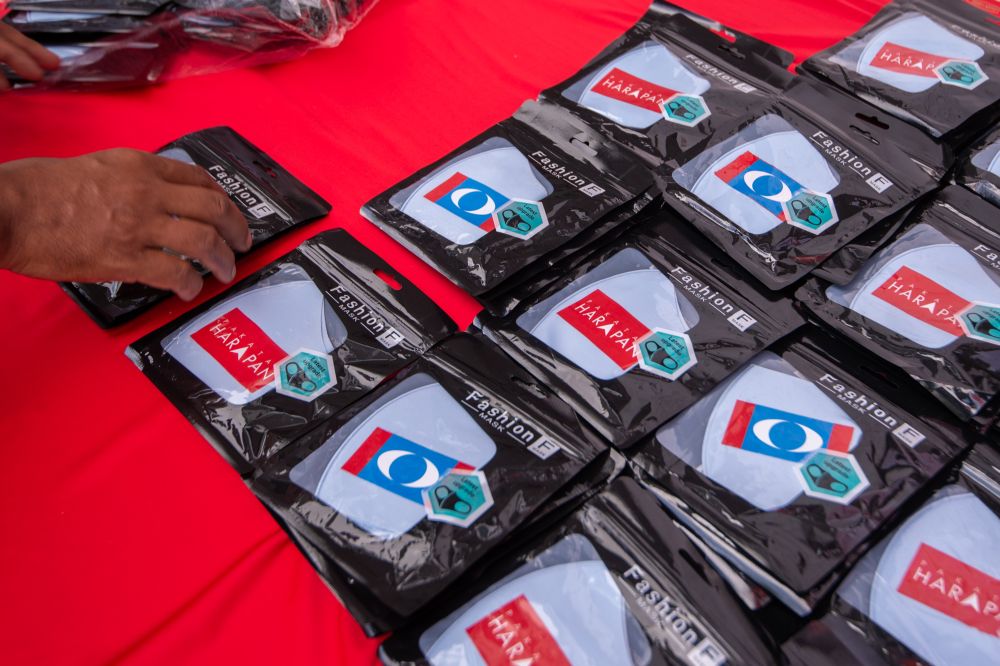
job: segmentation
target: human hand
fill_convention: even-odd
[[[35,81],[40,80],[44,75],[46,70],[54,70],[58,68],[60,61],[57,55],[53,53],[40,44],[22,34],[15,28],[0,21],[0,64],[4,64],[25,80]],[[11,84],[0,70],[0,92],[11,89]]]
[[[233,249],[246,252],[252,243],[247,222],[232,202],[206,171],[198,167],[136,150],[114,149],[67,159],[26,159],[0,164],[0,267],[33,277],[65,281],[96,282],[114,281],[137,282],[175,292],[181,299],[192,300],[202,288],[202,278],[187,258],[195,259],[223,282],[230,282],[236,273]]]

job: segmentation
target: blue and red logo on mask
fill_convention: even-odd
[[[449,212],[482,229],[489,231],[494,229],[493,213],[507,203],[510,199],[481,182],[466,176],[460,172],[456,173],[425,195],[427,199],[437,204]]]
[[[474,471],[474,467],[381,428],[376,428],[341,468],[345,471],[414,503],[423,504],[422,491],[432,486],[454,469]]]
[[[855,428],[744,401],[737,401],[722,440],[724,445],[794,462],[800,462],[816,451],[823,449],[840,452],[849,452]]]
[[[714,174],[735,190],[748,197],[783,221],[787,221],[783,205],[804,189],[799,183],[776,167],[747,151],[739,156],[727,165],[717,170]]]

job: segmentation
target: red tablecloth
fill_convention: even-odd
[[[113,333],[100,330],[53,284],[0,273],[0,342],[4,380],[0,392],[0,523],[6,531],[0,549],[0,661],[9,664],[364,664],[373,662],[375,649],[235,474],[121,353],[127,343],[178,316],[187,306],[174,299]],[[232,125],[334,204],[331,216],[301,229],[242,262],[238,274],[243,277],[323,229],[341,225],[382,254],[435,299],[464,327],[477,311],[476,303],[357,215],[361,203],[514,111],[522,101],[568,76],[641,16],[649,0],[383,0],[339,48],[313,53],[296,62],[179,81],[151,89],[101,94],[17,94],[0,97],[0,161],[31,156],[66,156],[117,146],[153,149],[182,134],[218,124]],[[855,30],[883,4],[882,0],[678,0],[683,5],[793,51],[802,59]],[[220,291],[210,281],[204,297]]]

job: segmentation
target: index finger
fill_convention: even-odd
[[[153,154],[151,163],[154,171],[159,177],[171,184],[210,188],[223,192],[225,191],[208,172],[202,167],[172,158]]]
[[[159,199],[156,203],[162,212],[205,223],[215,228],[231,247],[238,251],[249,250],[252,240],[247,221],[233,202],[223,193],[198,187],[175,185],[164,185],[159,194]]]

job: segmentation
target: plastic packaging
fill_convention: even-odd
[[[143,372],[239,471],[246,473],[287,444],[356,401],[453,331],[453,322],[421,292],[342,230],[323,232],[215,298],[129,346],[127,354]]]
[[[293,59],[313,49],[337,46],[348,30],[358,23],[377,0],[185,0],[167,3],[157,0],[147,2],[62,0],[14,0],[9,6],[15,11],[4,19],[58,53],[63,58],[60,68],[37,83],[12,78],[16,87],[41,88],[118,87],[149,84],[165,80]]]
[[[764,109],[737,120],[691,150],[668,159],[661,176],[667,202],[771,289],[781,289],[799,280],[852,240],[909,206],[935,188],[950,159],[940,145],[903,122],[886,123],[871,114],[871,107],[832,89],[801,79],[788,84],[781,99],[774,98]]]
[[[626,447],[687,407],[755,354],[802,323],[788,299],[758,292],[748,277],[667,210],[649,213],[649,220],[591,254],[566,266],[561,265],[522,287],[528,296],[506,317],[480,316],[482,329],[544,384],[551,387],[600,433],[619,447]]]
[[[756,109],[763,108],[792,77],[785,69],[791,58],[753,38],[717,25],[723,35],[713,34],[706,19],[699,26],[685,14],[671,16],[672,8],[655,1],[648,12],[631,28],[567,80],[541,93],[541,98],[560,105],[596,129],[633,150],[651,165],[701,142],[733,119],[752,115]]]
[[[955,175],[955,180],[978,194],[996,206],[1000,206],[1000,129],[991,132],[975,143],[961,161]]]
[[[815,329],[806,329],[764,352],[634,450],[632,460],[668,510],[732,564],[798,614],[807,616],[886,526],[903,514],[932,480],[968,447],[960,429],[954,426],[946,411],[928,397],[912,391],[901,374],[856,354],[849,347]]]
[[[596,240],[593,229],[609,230],[600,222],[621,217],[616,214],[639,200],[652,185],[652,176],[634,155],[555,106],[527,101],[512,118],[502,121],[442,159],[411,176],[363,206],[361,213],[474,296],[495,290],[534,262],[577,251],[581,233],[588,243]]]
[[[829,614],[807,626],[784,646],[792,665],[837,666],[849,663],[871,666],[905,663],[953,664],[995,664],[1000,623],[1000,566],[996,554],[1000,548],[1000,454],[984,444],[976,447],[958,472],[903,524],[863,558],[838,590]]]
[[[805,61],[799,69],[849,92],[889,113],[920,127],[932,135],[958,145],[994,123],[1000,112],[1000,31],[994,23],[969,14],[967,3],[935,0],[899,0],[888,5],[854,35]]]
[[[442,343],[360,401],[277,453],[250,482],[251,488],[305,549],[325,554],[313,562],[334,564],[319,571],[367,632],[373,634],[393,629],[436,597],[466,569],[542,513],[580,478],[594,475],[591,466],[608,448],[562,402],[527,376],[489,342],[473,336],[457,335]]]
[[[962,188],[953,185],[914,214],[889,244],[877,252],[851,280],[842,286],[811,280],[798,290],[796,297],[822,322],[902,369],[963,420],[977,416],[1000,389],[1000,227],[995,220],[999,210]]]
[[[205,169],[227,193],[247,220],[255,248],[296,226],[327,214],[331,206],[262,151],[229,127],[216,127],[188,134],[160,149],[158,155],[200,166]],[[168,297],[170,293],[143,285],[117,282],[93,283],[74,283],[62,284],[69,295],[102,327],[115,326],[128,320]]]
[[[460,664],[568,664],[602,666],[617,664],[644,666],[674,664],[693,666],[777,663],[775,648],[757,629],[728,588],[685,535],[660,512],[655,501],[632,480],[624,477],[538,538],[491,567],[450,601],[384,642],[379,655],[388,666],[448,666]]]

